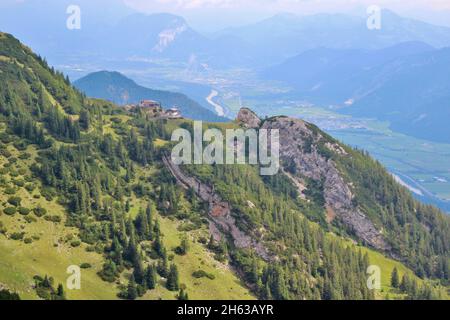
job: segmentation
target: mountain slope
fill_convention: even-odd
[[[46,63],[10,35],[0,33],[0,164],[0,286],[18,292],[22,298],[33,299],[47,295],[33,288],[35,276],[43,277],[47,275],[54,279],[54,285],[63,284],[68,299],[113,299],[119,296],[123,298],[132,275],[136,277],[138,295],[146,299],[175,299],[179,292],[172,287],[169,291],[160,275],[167,277],[171,265],[178,266],[180,284],[184,284],[190,297],[194,299],[211,299],[210,291],[215,293],[217,299],[252,299],[253,295],[247,290],[225,260],[217,261],[200,239],[208,240],[208,231],[200,215],[200,209],[191,205],[180,191],[170,187],[180,209],[188,213],[171,219],[153,205],[155,194],[169,185],[164,175],[159,175],[158,163],[151,160],[157,152],[150,137],[136,136],[139,126],[132,128],[126,125],[127,121],[141,121],[128,116],[119,108],[106,101],[89,100],[73,88],[62,75],[51,70]],[[72,265],[82,266],[82,289],[71,291],[66,288],[67,268]],[[138,277],[154,275],[153,265],[158,265],[155,289]],[[148,135],[160,132],[163,138],[162,124],[147,123]],[[185,237],[190,245],[182,256],[174,252]],[[192,275],[196,271],[203,271],[208,277],[197,278]]]
[[[339,111],[361,117],[370,117],[389,121],[394,130],[417,137],[440,142],[450,142],[450,132],[444,120],[448,114],[449,89],[450,85],[446,72],[450,65],[450,52],[447,48],[435,50],[423,43],[409,42],[380,50],[370,51],[354,50],[318,49],[308,51],[264,72],[264,77],[286,82],[294,88],[296,95],[312,102],[340,107]]]
[[[382,167],[366,155],[340,144],[312,125],[299,120],[277,117],[261,121],[247,109],[241,112],[237,123],[205,124],[205,128],[236,129],[242,124],[259,128],[280,129],[282,172],[274,176],[262,177],[256,165],[192,165],[174,166],[168,157],[172,147],[170,136],[175,128],[192,129],[192,120],[149,120],[144,115],[128,113],[109,102],[87,99],[70,85],[68,81],[10,35],[0,34],[0,94],[1,184],[0,281],[12,290],[20,290],[24,297],[65,298],[53,288],[59,283],[65,283],[64,275],[66,264],[84,265],[91,287],[98,285],[105,297],[164,299],[183,297],[186,292],[193,299],[237,299],[373,299],[385,295],[367,288],[367,268],[374,260],[383,262],[383,274],[390,273],[393,263],[388,256],[404,262],[422,279],[405,277],[403,288],[393,290],[399,298],[418,299],[445,298],[437,284],[448,284],[449,219],[436,209],[418,203],[386,173]],[[384,257],[350,244],[351,240],[377,249]],[[45,273],[53,278],[33,289],[33,275],[44,279]],[[66,289],[68,298],[92,297],[84,291],[72,292]],[[27,264],[32,249],[36,265]],[[49,267],[44,257],[55,257],[55,262]],[[25,262],[11,258],[16,250]],[[402,274],[413,274],[402,266]]]
[[[240,38],[254,47],[255,52],[258,51],[273,64],[279,63],[288,58],[299,54],[304,51],[324,47],[335,49],[381,49],[404,42],[424,42],[434,47],[444,47],[450,45],[450,28],[436,26],[416,20],[402,17],[389,10],[382,10],[381,14],[382,22],[381,30],[369,30],[366,25],[367,18],[342,14],[320,14],[308,16],[299,16],[292,14],[280,14],[251,25],[234,28],[230,28],[218,33],[218,35],[232,35]]]
[[[73,68],[81,66],[90,70],[107,69],[117,70],[132,58],[161,63],[171,62],[185,68],[193,58],[213,68],[252,67],[265,67],[276,64],[307,50],[323,47],[338,49],[380,49],[403,42],[416,41],[424,42],[439,48],[450,45],[449,28],[436,26],[418,21],[401,17],[385,9],[382,13],[382,29],[375,31],[368,30],[366,26],[366,17],[353,16],[340,14],[331,15],[323,14],[308,16],[297,16],[289,14],[281,14],[248,26],[228,29],[218,33],[211,39],[192,29],[183,17],[165,13],[147,15],[135,12],[119,0],[109,1],[103,0],[94,2],[85,0],[76,2],[82,9],[82,27],[79,31],[66,29],[66,21],[69,15],[64,14],[68,6],[73,3],[68,0],[61,1],[41,0],[37,1],[17,1],[0,11],[0,29],[13,33],[50,61],[59,65]],[[17,20],[24,21],[18,25]]]
[[[16,2],[5,5],[0,12],[0,29],[14,34],[52,62],[65,66],[74,64],[92,67],[117,69],[131,58],[153,59],[160,62],[171,61],[185,66],[195,58],[203,64],[220,67],[252,61],[243,53],[246,45],[241,39],[226,36],[216,40],[209,39],[191,28],[183,17],[167,13],[147,14],[139,13],[124,4],[122,0],[106,0],[92,1],[82,0],[75,3],[81,8],[82,18],[81,30],[69,30],[66,26],[66,21],[70,15],[66,13],[67,8],[74,3],[67,0],[58,1],[48,0],[35,1]],[[18,25],[17,20],[24,21]]]
[[[228,121],[227,119],[216,115],[211,111],[204,108],[183,94],[150,89],[140,86],[130,79],[117,72],[112,72],[102,71],[90,74],[76,81],[74,85],[88,96],[108,100],[120,105],[131,104],[136,104],[143,100],[150,99],[160,102],[164,108],[170,108],[175,106],[181,110],[183,115],[188,118],[216,122]]]
[[[377,50],[337,49],[323,48],[313,49],[291,58],[280,64],[263,71],[262,76],[266,78],[286,82],[296,89],[302,95],[331,104],[341,104],[356,95],[358,91],[369,90],[366,78],[377,75],[377,68],[391,62],[411,56],[430,53],[435,49],[422,42],[407,42],[383,49]]]
[[[127,54],[131,51],[134,55],[162,57],[179,61],[188,61],[191,55],[204,56],[209,46],[209,40],[190,28],[185,20],[181,17],[169,14],[160,14],[146,15],[136,13],[122,19],[115,27],[114,32],[115,36],[124,40],[120,42],[112,41],[108,46],[112,46],[113,52]]]
[[[362,89],[355,98],[354,105],[342,111],[359,116],[374,117],[390,121],[393,129],[413,136],[434,141],[450,143],[450,130],[445,121],[450,115],[450,81],[445,70],[450,69],[450,49],[445,48],[438,50],[396,59],[390,62],[376,67],[369,73],[365,72],[355,77],[355,81],[362,83]]]

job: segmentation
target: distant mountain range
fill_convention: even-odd
[[[150,99],[160,102],[164,108],[177,107],[185,117],[197,120],[202,120],[206,121],[219,122],[229,121],[228,119],[218,116],[213,112],[204,108],[196,102],[185,95],[180,93],[158,90],[154,90],[140,86],[132,80],[117,72],[102,71],[90,74],[74,82],[74,86],[83,92],[88,96],[108,100],[120,105],[129,104],[136,104],[145,99]]]
[[[404,42],[417,41],[423,42],[438,48],[450,45],[450,28],[437,26],[420,21],[402,17],[389,10],[382,10],[381,17],[381,30],[368,30],[367,25],[367,17],[342,14],[320,14],[308,16],[300,16],[292,14],[280,14],[257,23],[237,28],[230,28],[217,33],[216,36],[232,35],[251,45],[255,57],[271,62],[289,58],[307,50],[323,47],[338,49],[381,49]]]
[[[284,81],[292,86],[298,96],[340,107],[342,112],[390,120],[394,129],[419,137],[440,141],[450,142],[450,132],[447,128],[449,80],[448,50],[443,48],[450,46],[450,28],[438,26],[412,19],[402,17],[388,10],[382,10],[382,30],[369,30],[366,25],[366,17],[341,14],[322,14],[303,16],[280,14],[251,25],[223,30],[208,38],[191,28],[184,18],[166,13],[148,15],[135,12],[118,0],[78,1],[82,11],[82,30],[69,30],[65,28],[67,16],[66,9],[71,1],[40,0],[10,3],[0,9],[0,30],[13,33],[52,63],[67,72],[71,71],[84,75],[92,70],[137,70],[144,74],[146,69],[170,66],[171,70],[183,70],[210,80],[217,74],[207,72],[244,68],[252,70],[269,69],[263,73],[265,78]]]
[[[450,48],[434,49],[428,45],[418,42],[409,42],[380,50],[344,50],[320,48],[305,52],[263,72],[264,78],[283,81],[292,86],[296,95],[315,103],[331,105],[341,112],[362,117],[371,117],[390,121],[393,129],[417,137],[442,142],[450,142],[450,128],[445,120],[450,118],[450,78],[447,73],[450,68]]]
[[[55,1],[41,0],[16,3],[0,9],[0,30],[13,33],[51,61],[59,63],[102,63],[110,69],[118,70],[117,66],[111,65],[113,60],[117,60],[116,64],[125,59],[140,57],[181,63],[187,66],[194,61],[205,67],[219,68],[242,67],[265,67],[276,64],[307,50],[323,47],[338,49],[379,49],[391,46],[402,42],[417,41],[425,42],[437,48],[450,46],[450,28],[436,26],[416,20],[404,18],[388,10],[382,12],[382,30],[370,31],[366,25],[366,17],[340,14],[320,14],[309,16],[299,16],[291,14],[280,14],[257,23],[237,28],[229,28],[216,33],[211,37],[206,37],[190,27],[183,17],[165,13],[148,15],[135,12],[118,0],[106,1],[93,1],[81,0],[77,2],[82,10],[82,28],[78,30],[69,30],[65,27],[67,18],[66,9],[72,2],[68,0]],[[17,20],[23,21],[18,25]]]

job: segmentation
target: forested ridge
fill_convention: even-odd
[[[135,300],[162,285],[178,299],[187,299],[197,288],[185,286],[179,272],[182,267],[173,256],[188,256],[194,242],[212,254],[217,263],[234,265],[248,289],[257,297],[263,299],[372,299],[381,297],[367,287],[367,267],[371,264],[370,257],[341,237],[352,238],[352,233],[338,224],[328,225],[325,220],[325,208],[320,196],[321,186],[311,182],[305,199],[300,198],[297,190],[283,173],[263,179],[255,166],[187,166],[184,170],[211,185],[230,203],[240,229],[264,243],[271,254],[271,261],[265,261],[251,249],[237,249],[227,237],[220,241],[190,233],[208,226],[208,206],[199,199],[192,190],[183,190],[162,163],[162,157],[168,150],[171,130],[180,126],[191,129],[190,120],[152,120],[143,112],[128,113],[106,101],[90,99],[73,88],[67,78],[47,65],[46,61],[33,53],[10,35],[0,33],[0,153],[5,163],[1,169],[0,191],[4,200],[0,207],[6,216],[23,215],[30,225],[41,219],[57,223],[62,219],[52,214],[50,207],[26,208],[17,194],[18,190],[37,190],[46,203],[55,202],[65,208],[65,226],[79,230],[77,239],[69,240],[73,248],[84,244],[87,250],[102,255],[103,262],[97,276],[103,281],[117,285],[119,298]],[[424,281],[411,277],[403,281],[401,298],[429,299],[443,297],[436,284],[447,285],[449,277],[449,219],[436,209],[418,203],[402,188],[395,184],[383,168],[361,152],[348,149],[351,157],[346,158],[330,154],[355,185],[358,203],[377,224],[385,230],[398,260],[404,261]],[[174,249],[165,245],[160,218],[167,218],[186,234]],[[65,296],[62,288],[54,289],[45,275],[40,274],[36,287],[49,299]],[[0,233],[8,236],[9,241],[40,241],[22,233],[10,233],[0,224]],[[214,276],[199,269],[191,277],[214,280]],[[26,161],[29,172],[17,167]],[[130,274],[125,285],[122,280],[125,272]],[[10,148],[17,150],[21,156],[11,155]],[[30,146],[37,152],[30,155]]]

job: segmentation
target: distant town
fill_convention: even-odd
[[[152,100],[143,100],[138,104],[129,104],[124,107],[127,111],[131,112],[135,112],[139,110],[145,113],[153,118],[164,119],[182,119],[182,114],[178,107],[174,106],[168,109],[164,109],[159,102]]]

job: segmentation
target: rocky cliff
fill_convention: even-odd
[[[345,225],[349,233],[353,233],[359,240],[379,250],[388,251],[390,247],[382,233],[366,215],[363,211],[354,204],[354,192],[351,184],[345,180],[334,161],[330,159],[329,154],[337,154],[341,156],[349,156],[342,146],[328,138],[313,126],[301,120],[284,117],[275,117],[264,121],[260,128],[269,130],[278,129],[280,134],[280,156],[282,168],[286,175],[298,189],[301,196],[305,191],[306,180],[311,179],[322,186],[327,216],[327,221],[331,223],[336,218]],[[254,127],[257,122],[253,116],[241,117],[237,119],[247,127]]]
[[[268,251],[263,244],[254,239],[240,230],[236,223],[235,219],[232,215],[232,207],[226,202],[214,191],[214,187],[204,184],[198,179],[187,174],[178,166],[173,163],[170,158],[165,156],[163,160],[166,167],[176,179],[179,185],[187,189],[193,189],[197,196],[203,201],[209,204],[209,213],[208,218],[210,222],[210,231],[216,241],[220,241],[223,236],[230,236],[234,244],[238,248],[253,248],[260,257],[267,261],[272,259]]]

